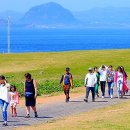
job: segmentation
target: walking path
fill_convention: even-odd
[[[61,101],[49,104],[38,105],[38,110],[39,118],[34,118],[34,115],[31,115],[31,118],[24,118],[25,114],[25,107],[18,107],[18,117],[14,118],[13,119],[10,115],[9,118],[8,127],[2,127],[2,122],[0,118],[0,129],[5,130],[7,130],[22,126],[26,126],[34,124],[38,124],[60,118],[71,115],[76,114],[94,109],[102,108],[108,106],[120,103],[126,101],[130,99],[130,91],[123,99],[119,99],[115,97],[116,98],[111,99],[109,98],[101,99],[103,98],[98,98],[97,97],[96,102],[91,102],[91,95],[88,103],[83,102],[84,96],[82,96],[72,99],[71,100],[69,103],[65,103],[64,101]],[[128,82],[129,87],[130,86],[130,82]],[[1,117],[1,113],[0,115]],[[116,95],[116,92],[115,93]]]

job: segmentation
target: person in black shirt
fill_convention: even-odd
[[[27,111],[27,116],[26,114],[25,118],[29,118],[30,116],[30,107],[33,109],[35,117],[39,117],[38,116],[36,108],[36,104],[37,92],[37,88],[36,81],[35,80],[31,78],[31,74],[27,73],[25,75],[25,79],[26,79],[24,88],[25,96],[25,103]]]

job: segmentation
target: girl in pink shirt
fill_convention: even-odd
[[[10,99],[10,103],[12,115],[12,117],[16,117],[17,116],[17,112],[16,107],[18,103],[19,105],[19,95],[17,91],[16,92],[16,87],[15,86],[11,86],[10,89],[9,95]]]

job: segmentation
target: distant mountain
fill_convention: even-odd
[[[95,25],[101,25],[101,24],[105,26],[105,25],[114,26],[130,26],[130,8],[122,7],[118,8],[114,7],[107,7],[105,8],[96,8],[86,11],[79,12],[75,12],[74,15],[75,17],[84,23],[90,25],[88,24]]]
[[[32,7],[24,16],[20,21],[24,24],[33,25],[57,25],[55,26],[64,25],[73,24],[77,22],[77,21],[71,12],[67,9],[66,9],[60,5],[56,3],[52,2],[48,2],[50,3],[40,5],[38,6]]]

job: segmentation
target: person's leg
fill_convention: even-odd
[[[88,100],[89,93],[90,91],[90,87],[86,87],[86,98],[87,99],[83,100],[87,102]]]
[[[111,93],[110,95],[111,87],[111,82],[108,82],[108,95],[110,98]]]
[[[101,89],[102,95],[103,97],[103,81],[100,81]]]
[[[69,101],[70,95],[69,97],[70,88],[71,87],[67,86],[66,93],[66,100]]]
[[[111,86],[110,93],[112,99],[113,97],[113,92],[114,82],[111,82]]]
[[[14,104],[13,106],[14,116],[16,117],[17,116],[17,112],[16,107],[18,105]]]
[[[119,99],[120,97],[120,85],[121,84],[117,83],[117,93]]]
[[[98,82],[95,86],[95,93],[98,97]]]
[[[120,87],[121,98],[123,98],[123,82],[122,84],[121,82]]]
[[[103,81],[103,96],[105,96],[105,91],[106,81]]]
[[[8,103],[4,101],[3,100],[3,105],[2,112],[4,124],[2,124],[6,126],[7,124],[7,112],[8,104],[10,103]]]
[[[33,109],[35,117],[38,117],[36,106],[31,106],[32,110]]]
[[[92,101],[95,101],[95,87],[91,87],[92,97]]]
[[[13,117],[14,111],[13,110],[13,106],[11,106],[12,117]]]
[[[27,115],[30,115],[30,106],[26,106],[26,111]]]

